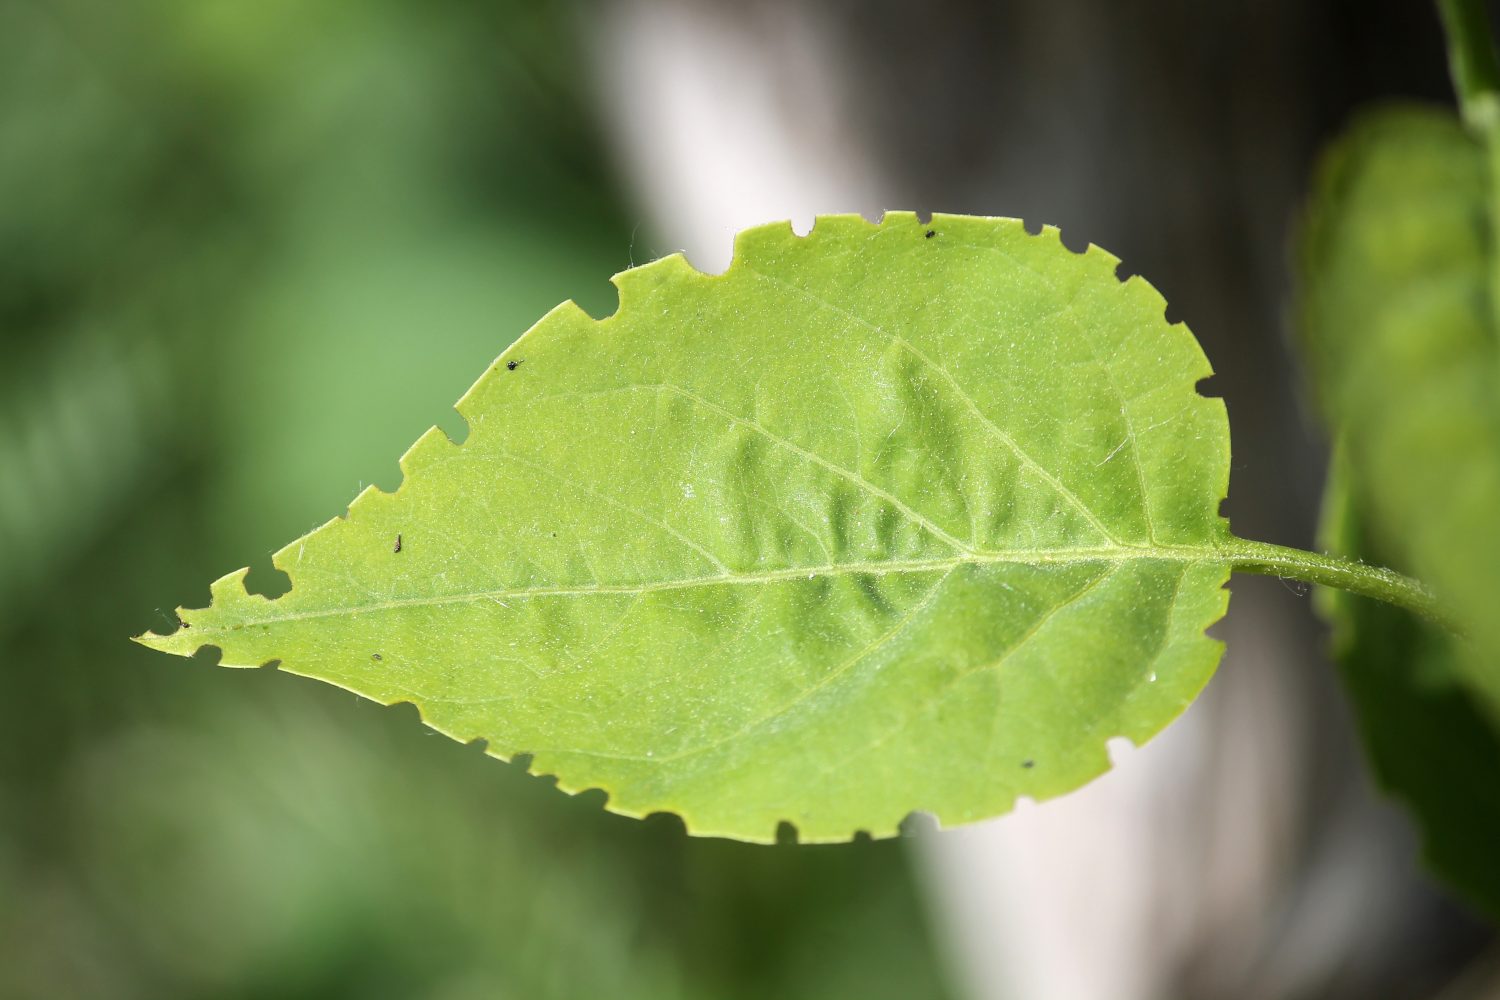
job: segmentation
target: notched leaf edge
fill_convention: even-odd
[[[344,511],[273,553],[272,565],[291,579],[290,589],[274,598],[250,592],[244,585],[249,566],[231,572],[210,583],[210,606],[200,609],[176,608],[180,628],[166,635],[148,631],[132,640],[159,651],[191,658],[204,649],[219,650],[218,666],[233,668],[271,668],[327,683],[388,708],[411,703],[423,725],[465,746],[480,744],[484,753],[540,779],[551,779],[559,790],[573,797],[596,790],[604,794],[603,809],[638,821],[659,813],[679,817],[688,836],[727,838],[752,843],[829,844],[919,834],[1004,815],[1022,806],[1069,794],[1077,788],[1049,795],[1018,792],[1007,807],[986,817],[960,818],[950,824],[935,810],[917,805],[877,828],[869,824],[837,836],[804,837],[795,820],[783,816],[762,836],[715,829],[695,821],[689,810],[666,801],[635,809],[619,802],[616,790],[591,781],[572,784],[556,772],[536,770],[532,751],[521,749],[507,751],[493,746],[494,734],[450,731],[430,721],[421,703],[405,695],[386,701],[336,681],[299,672],[275,657],[252,663],[226,662],[221,645],[190,635],[196,614],[229,603],[273,604],[297,588],[292,556],[306,541],[341,522],[353,521],[363,509],[399,499],[413,474],[435,461],[447,459],[465,446],[433,425],[398,459],[403,479],[393,492],[367,485]],[[1167,300],[1149,281],[1137,274],[1120,275],[1122,260],[1093,242],[1076,251],[1064,244],[1059,227],[1047,225],[1032,233],[1019,218],[934,214],[925,220],[913,212],[891,210],[875,223],[858,214],[821,215],[806,235],[796,233],[789,220],[752,227],[736,234],[731,262],[722,274],[709,274],[694,267],[680,251],[611,276],[619,301],[613,313],[596,319],[570,298],[547,312],[498,356],[453,407],[470,433],[475,421],[465,409],[492,376],[521,371],[529,338],[560,323],[591,325],[599,333],[607,332],[615,319],[668,282],[714,282],[723,280],[757,257],[762,241],[793,239],[799,243],[814,243],[837,227],[862,227],[873,236],[899,226],[910,229],[916,239],[935,242],[945,225],[985,222],[1016,226],[1030,238],[1053,242],[1071,254],[1105,269],[1124,293],[1144,300],[1136,308],[1159,315],[1164,325],[1188,341],[1198,358],[1189,384],[1200,402],[1218,408],[1228,423],[1224,400],[1201,391],[1214,370],[1185,322],[1167,322]],[[1122,739],[1134,747],[1145,746],[1161,729],[1139,738],[1121,732],[1098,739],[1100,767],[1078,787],[1088,784],[1114,769],[1108,744]],[[1206,634],[1226,614],[1230,592],[1225,581],[1211,618],[1195,630],[1196,639],[1212,647],[1216,662],[1222,658],[1225,643]],[[1223,479],[1217,486],[1221,504],[1228,494],[1228,462]],[[1162,728],[1170,724],[1199,694],[1193,691]],[[1218,516],[1227,533],[1229,519]]]

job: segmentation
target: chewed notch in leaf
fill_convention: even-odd
[[[394,495],[367,489],[342,517],[284,548],[273,559],[293,588],[275,601],[246,594],[240,572],[216,582],[210,609],[180,612],[188,628],[140,641],[180,655],[217,645],[225,665],[280,664],[384,703],[412,701],[432,728],[506,758],[523,753],[567,790],[602,787],[619,813],[678,812],[693,833],[770,842],[784,820],[807,842],[890,835],[917,809],[951,825],[1003,813],[1021,796],[1043,799],[1074,789],[1107,769],[1106,741],[1119,735],[1141,743],[1179,714],[1209,680],[1222,648],[1203,631],[1226,611],[1230,536],[1217,508],[1227,491],[1230,435],[1223,403],[1194,389],[1212,371],[1189,331],[1165,322],[1163,299],[1141,278],[1117,279],[1117,259],[1094,247],[1075,255],[1050,228],[1031,236],[1017,220],[889,213],[879,225],[851,216],[822,217],[804,239],[783,223],[741,233],[729,271],[707,277],[675,255],[618,275],[619,312],[597,322],[569,302],[550,313],[510,348],[457,405],[471,430],[460,447],[434,429],[402,459],[405,480]]]

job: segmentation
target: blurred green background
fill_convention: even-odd
[[[614,308],[606,276],[627,266],[637,223],[621,205],[586,97],[573,23],[554,7],[531,3],[241,0],[2,0],[0,10],[0,657],[0,997],[930,997],[945,996],[901,842],[836,849],[765,848],[690,839],[666,816],[639,823],[604,813],[597,793],[569,799],[543,781],[424,730],[409,707],[383,709],[341,691],[262,670],[231,672],[146,652],[125,637],[172,624],[171,604],[203,605],[207,580],[252,561],[251,589],[282,590],[268,553],[339,512],[364,484],[397,485],[397,456],[433,422],[463,434],[451,405],[488,362],[553,304],[571,297],[597,315]]]

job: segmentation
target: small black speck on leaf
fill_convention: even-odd
[[[514,359],[507,362],[506,365],[507,370],[513,371],[522,363],[524,359]]]
[[[925,233],[925,238],[929,239],[933,238],[936,234],[935,230],[927,230]]]
[[[400,553],[403,547],[402,540],[402,536],[399,532],[396,537],[393,549],[393,553]]]
[[[381,661],[383,658],[381,654],[377,653],[371,655],[373,656],[370,658],[375,661]]]
[[[1034,760],[1030,759],[1026,759],[1022,761],[1022,768],[1030,769],[1034,767]]]

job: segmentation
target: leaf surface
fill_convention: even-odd
[[[347,513],[275,554],[293,588],[275,601],[245,592],[243,570],[216,581],[210,609],[181,612],[183,629],[141,641],[179,655],[218,646],[225,666],[273,662],[386,703],[413,701],[431,727],[505,758],[522,753],[566,790],[603,787],[614,811],[680,813],[691,832],[768,842],[784,820],[807,842],[889,835],[915,809],[952,824],[1003,813],[1020,797],[1050,798],[1103,773],[1112,736],[1143,742],[1177,716],[1210,678],[1222,648],[1202,632],[1225,612],[1228,426],[1222,402],[1195,391],[1211,369],[1188,330],[1165,323],[1163,299],[1138,276],[1120,282],[1107,252],[1071,253],[1052,228],[1032,236],[1015,220],[889,213],[878,226],[856,217],[823,217],[804,239],[783,223],[743,232],[725,275],[701,275],[676,255],[618,275],[619,311],[599,322],[565,302],[508,349],[457,405],[470,430],[461,446],[432,429],[401,460],[406,479],[393,495],[366,489]]]

